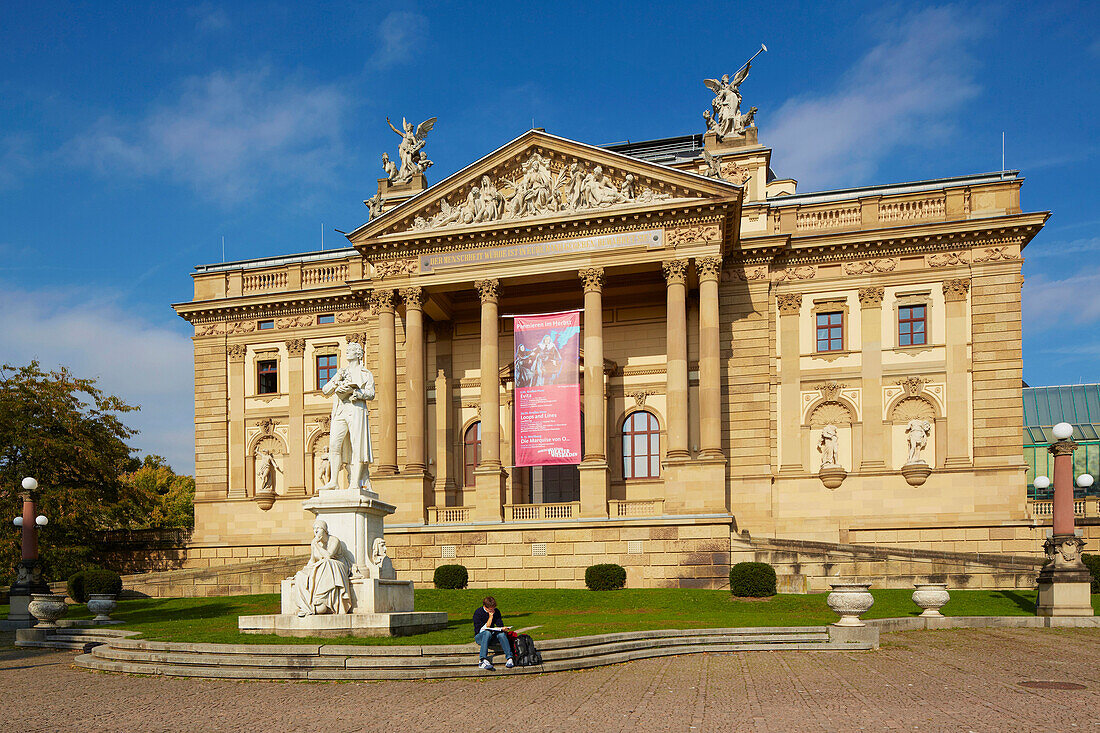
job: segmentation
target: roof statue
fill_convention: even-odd
[[[703,84],[715,94],[712,104],[712,114],[705,111],[704,116],[708,132],[715,131],[719,141],[731,136],[739,136],[744,134],[745,129],[753,125],[753,120],[757,110],[754,106],[748,113],[743,115],[741,111],[742,98],[739,88],[749,74],[752,60],[767,49],[763,43],[760,49],[730,78],[728,74],[722,76],[721,80],[711,79],[704,80]]]
[[[369,211],[368,222],[378,217],[382,212],[382,201],[381,190],[372,197],[363,202],[368,208]]]
[[[423,149],[426,143],[426,136],[433,128],[437,118],[433,117],[421,123],[415,127],[403,117],[403,131],[397,129],[387,116],[387,122],[393,131],[402,138],[398,151],[400,166],[395,175],[391,174],[392,163],[388,161],[388,155],[382,162],[391,183],[402,184],[409,182],[415,176],[423,172],[432,164],[423,153]]]
[[[704,148],[703,155],[706,166],[704,173],[706,176],[719,179],[723,178],[720,165],[721,161],[721,157],[716,157]]]

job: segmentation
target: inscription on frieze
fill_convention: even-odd
[[[664,246],[664,230],[641,231],[525,244],[503,246],[474,250],[420,255],[420,274],[429,274],[436,271],[464,267],[481,266],[496,263],[607,250],[637,248],[658,249]]]

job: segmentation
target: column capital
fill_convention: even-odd
[[[285,343],[288,353],[292,357],[300,357],[304,354],[306,342],[304,338],[288,339]]]
[[[416,286],[407,288],[400,289],[400,294],[408,309],[418,310],[422,310],[424,292],[422,287]]]
[[[864,287],[859,289],[858,294],[861,305],[866,308],[871,307],[880,307],[884,296],[884,287],[880,286]]]
[[[662,267],[667,285],[682,284],[686,284],[686,276],[688,260],[669,260],[662,263]]]
[[[384,312],[392,312],[394,308],[394,290],[390,289],[377,289],[370,292],[370,309],[373,314],[378,314]]]
[[[965,300],[970,286],[970,280],[967,278],[953,279],[945,280],[943,284],[943,292],[946,301],[956,301]]]
[[[243,344],[230,344],[227,349],[227,351],[230,361],[235,362],[243,361],[245,357],[247,349]]]
[[[601,267],[595,267],[591,268],[583,268],[578,270],[578,274],[583,284],[583,288],[586,293],[592,291],[597,292],[601,292],[604,284],[604,276],[605,270]]]
[[[1066,439],[1064,440],[1059,440],[1048,447],[1048,452],[1055,456],[1066,455],[1072,455],[1079,445],[1071,439]]]
[[[800,311],[803,295],[800,293],[782,293],[777,295],[778,307],[782,315],[797,315]]]
[[[485,279],[476,281],[474,284],[478,292],[482,303],[490,302],[495,303],[499,301],[499,279]]]
[[[722,258],[719,256],[696,258],[696,267],[698,276],[701,281],[717,281],[720,277],[722,266]]]

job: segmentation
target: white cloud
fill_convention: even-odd
[[[1029,276],[1025,281],[1022,293],[1022,304],[1025,327],[1048,331],[1053,327],[1093,324],[1100,320],[1100,300],[1093,295],[1100,291],[1100,272],[1087,271],[1061,279],[1051,279],[1043,275]]]
[[[219,72],[186,80],[176,100],[153,107],[141,119],[127,120],[107,116],[67,146],[73,159],[111,175],[124,174],[144,176],[167,175],[214,199],[241,200],[270,187],[312,186],[329,181],[330,170],[343,158],[342,137],[349,99],[337,85],[307,85],[299,81],[275,79],[269,70],[231,73]]]
[[[66,365],[77,377],[97,377],[99,386],[106,392],[141,407],[141,411],[124,415],[123,422],[141,432],[128,442],[143,452],[164,455],[177,472],[191,473],[194,465],[193,402],[193,345],[185,335],[153,324],[115,304],[98,299],[92,293],[54,290],[19,290],[0,282],[0,351],[3,362],[20,365],[37,358],[46,369]]]
[[[958,9],[946,7],[925,9],[897,19],[880,30],[881,41],[840,78],[834,89],[826,93],[806,95],[788,100],[777,111],[767,133],[772,147],[783,152],[780,175],[794,177],[811,189],[842,185],[857,185],[875,173],[882,158],[897,146],[942,137],[950,128],[949,115],[978,92],[971,70],[974,66],[965,49],[979,29]]]
[[[391,11],[379,24],[376,32],[377,48],[370,59],[370,65],[379,69],[386,68],[410,60],[413,56],[414,51],[424,43],[427,33],[427,18],[419,13],[407,11]]]

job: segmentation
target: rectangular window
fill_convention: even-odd
[[[316,357],[317,377],[317,388],[319,389],[325,385],[335,374],[337,370],[337,355],[333,354],[327,355],[319,355]]]
[[[274,320],[260,320],[257,325],[259,330],[268,330],[274,328]]]
[[[898,346],[905,346],[926,345],[927,339],[926,305],[911,305],[909,306],[900,306],[898,312]]]
[[[831,312],[827,313],[817,313],[816,318],[816,340],[818,352],[837,351],[842,351],[844,347],[843,330],[843,312]]]
[[[334,323],[334,314],[325,314],[317,316],[317,322],[319,325],[330,324]]]
[[[274,394],[278,393],[278,364],[277,360],[262,360],[257,362],[257,394]]]

